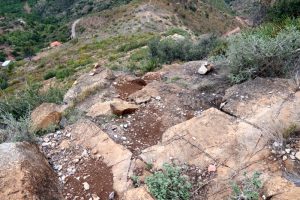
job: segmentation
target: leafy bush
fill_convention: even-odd
[[[262,187],[262,181],[260,180],[260,176],[261,174],[257,172],[255,172],[251,178],[247,176],[246,172],[244,175],[244,179],[241,184],[240,187],[237,183],[233,183],[232,186],[232,195],[231,199],[236,200],[242,200],[240,199],[247,200],[259,200],[259,196],[260,190]]]
[[[277,0],[274,6],[269,9],[268,11],[268,15],[269,19],[274,20],[281,20],[286,18],[287,17],[296,17],[300,16],[300,1],[298,0]]]
[[[2,90],[7,88],[8,86],[8,79],[6,75],[2,73],[0,73],[0,89],[2,89]]]
[[[299,54],[297,50],[300,46],[300,32],[294,27],[288,27],[281,31],[274,37],[270,37],[252,32],[236,36],[230,39],[228,48],[226,53],[231,69],[231,78],[234,83],[239,83],[258,76],[267,77],[284,77],[299,64]]]
[[[150,60],[146,60],[142,62],[140,68],[143,73],[144,73],[148,72],[153,71],[158,68],[160,68],[161,65],[157,62],[159,61],[155,59],[148,59]]]
[[[29,114],[34,108],[45,102],[52,103],[60,103],[62,102],[65,91],[64,89],[52,88],[50,88],[47,92],[43,93],[39,93],[40,85],[33,85],[26,87],[24,90],[19,92],[14,95],[4,98],[0,100],[0,112],[2,113],[6,113],[10,114],[17,120],[23,118]]]
[[[194,44],[191,40],[187,39],[180,41],[176,41],[171,39],[167,39],[161,40],[157,39],[151,40],[148,44],[150,50],[150,54],[152,58],[156,58],[160,63],[170,63],[176,60],[187,61],[195,60],[199,60],[205,58],[209,53],[215,47],[217,43],[217,37],[213,36],[209,36],[211,37],[206,37],[201,39],[195,43]]]
[[[190,193],[191,185],[187,179],[182,175],[181,170],[179,167],[173,166],[168,164],[164,164],[163,169],[163,171],[156,172],[151,176],[146,178],[146,183],[148,187],[151,194],[158,200],[168,200],[179,199],[186,200],[190,199]]]
[[[27,141],[31,141],[34,139],[34,135],[30,130],[30,118],[31,117],[27,116],[22,117],[17,120],[11,113],[1,113],[0,117],[2,120],[1,124],[2,123],[6,125],[5,130],[0,131],[0,135],[1,135],[0,139],[0,143],[5,142],[12,142]]]

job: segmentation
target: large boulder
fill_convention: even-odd
[[[113,175],[113,187],[116,192],[121,195],[127,190],[130,184],[127,180],[131,162],[132,153],[124,147],[116,143],[94,123],[88,120],[82,120],[71,126],[65,129],[69,130],[73,140],[72,145],[79,145],[94,152],[94,155],[103,158],[103,162],[109,167],[111,167]]]
[[[34,131],[37,131],[46,129],[50,127],[51,126],[57,126],[59,123],[61,119],[63,110],[65,109],[65,107],[52,103],[43,103],[34,110],[31,114],[32,127]]]
[[[1,179],[0,184],[0,199],[11,200],[24,200],[33,199],[54,200],[58,200],[63,199],[56,174],[52,170],[47,161],[41,153],[36,145],[27,143],[4,143],[0,145],[0,175]]]
[[[284,79],[269,79],[257,78],[254,80],[248,81],[242,84],[233,86],[226,91],[223,101],[225,105],[222,109],[224,111],[258,127],[266,131],[273,132],[277,129],[286,128],[292,124],[296,124],[300,125],[299,118],[300,114],[297,108],[300,103],[300,94],[297,90],[297,86],[292,80]]]

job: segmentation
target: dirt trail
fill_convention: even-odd
[[[82,19],[77,19],[77,20],[73,22],[71,30],[71,39],[75,39],[76,37],[76,26],[80,21]]]

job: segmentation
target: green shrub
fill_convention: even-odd
[[[8,86],[8,79],[6,75],[2,73],[0,73],[0,89],[2,89],[2,90],[7,88]]]
[[[161,40],[157,38],[157,39],[152,40],[148,43],[149,51],[150,49],[150,54],[152,58],[156,58],[160,63],[170,63],[176,60],[186,61],[199,60],[204,58],[214,49],[217,44],[217,37],[213,36],[209,36],[198,40],[195,44],[191,40],[187,39],[181,41],[177,41],[170,39],[165,39]]]
[[[47,80],[52,78],[56,76],[56,72],[54,70],[51,70],[47,71],[43,78],[45,79],[43,80]]]
[[[259,194],[262,187],[262,181],[260,180],[260,176],[261,174],[257,172],[255,172],[252,177],[248,177],[246,173],[244,175],[244,179],[240,185],[240,187],[237,183],[233,183],[232,186],[232,194],[231,199],[234,200],[242,200],[240,199],[249,200],[259,200]]]
[[[181,173],[181,169],[178,167],[167,164],[164,164],[163,169],[163,171],[156,172],[151,176],[146,178],[146,183],[148,187],[151,194],[158,200],[171,200],[175,199],[188,200],[190,199],[190,193],[191,185],[185,176]]]
[[[267,36],[255,33],[245,33],[230,39],[228,48],[226,53],[231,69],[231,78],[234,83],[239,83],[258,76],[265,77],[286,77],[299,63],[299,56],[296,51],[300,46],[300,32],[294,27],[288,27],[281,31],[274,37],[267,37]]]
[[[0,62],[4,62],[6,59],[6,54],[4,52],[0,51]]]
[[[158,61],[159,60],[153,59],[148,59],[150,60],[146,60],[142,62],[140,66],[140,70],[144,73],[148,72],[153,71],[156,69],[161,67],[161,66]]]
[[[281,20],[286,18],[287,17],[296,17],[300,16],[300,1],[298,0],[277,0],[274,6],[270,7],[268,11],[268,15],[269,19],[274,20]]]
[[[32,86],[27,86],[24,90],[19,92],[14,95],[3,98],[0,101],[0,112],[3,113],[8,113],[12,115],[15,119],[20,120],[18,119],[23,118],[26,116],[36,107],[45,102],[52,103],[60,103],[62,102],[65,91],[64,89],[54,88],[50,88],[47,92],[43,93],[39,93],[40,85],[30,85]]]
[[[64,79],[74,74],[74,70],[72,69],[66,68],[64,69],[58,70],[56,73],[56,78],[59,79]]]
[[[35,139],[34,135],[30,130],[30,116],[26,116],[22,117],[17,120],[11,113],[1,113],[0,118],[2,119],[1,123],[5,124],[6,126],[5,130],[1,131],[0,132],[1,137],[0,139],[0,143],[5,142],[14,142],[27,141],[31,141]]]

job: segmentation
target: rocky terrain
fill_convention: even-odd
[[[142,181],[165,163],[172,163],[183,166],[192,182],[196,185],[193,189],[193,199],[225,199],[230,193],[230,180],[239,180],[244,172],[259,171],[263,173],[264,188],[262,194],[268,199],[297,199],[300,191],[293,183],[299,183],[300,144],[298,138],[297,129],[293,132],[295,139],[283,143],[282,132],[293,125],[299,125],[299,113],[296,109],[300,102],[298,88],[293,80],[260,78],[232,87],[226,81],[226,71],[217,67],[207,75],[200,75],[197,71],[202,62],[182,63],[164,67],[159,71],[147,73],[142,78],[123,73],[116,74],[109,70],[100,68],[92,73],[83,74],[73,85],[65,95],[65,105],[43,104],[32,113],[32,119],[37,128],[41,128],[48,123],[60,123],[65,120],[61,115],[62,111],[71,105],[85,114],[72,125],[64,124],[65,128],[41,137],[38,143],[40,150],[48,160],[48,164],[41,154],[34,145],[23,143],[1,145],[1,161],[4,165],[1,169],[1,174],[5,174],[1,182],[1,199],[28,198],[51,199],[152,199]],[[101,88],[94,92],[83,101],[74,105],[75,99],[94,87]],[[135,175],[141,177],[141,185],[135,189],[131,177]],[[3,167],[18,162],[20,166],[14,164],[15,169]],[[21,182],[14,185],[15,191],[10,191],[15,180]],[[39,180],[43,185],[35,183]],[[20,177],[15,175],[20,172]]]
[[[40,1],[34,6],[35,1],[24,2],[26,14],[38,9],[44,17],[52,13],[72,24],[73,39],[55,48],[46,49],[31,58],[13,62],[11,67],[1,69],[0,78],[0,188],[0,199],[41,200],[202,200],[300,200],[300,84],[298,75],[299,69],[300,25],[286,28],[268,24],[249,30],[253,26],[263,21],[267,6],[274,5],[275,1],[250,1],[241,2],[237,0],[227,1],[166,1],[91,1],[77,0],[73,2],[61,1]],[[289,20],[295,25],[299,22]]]

